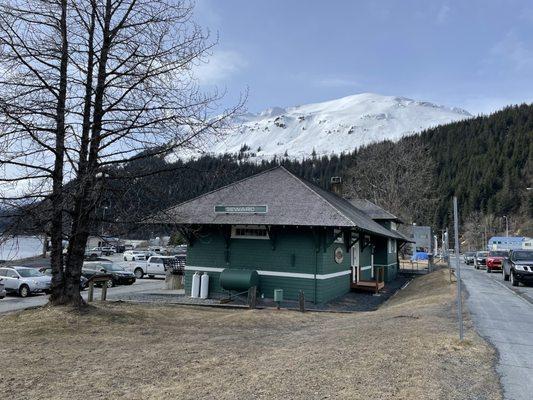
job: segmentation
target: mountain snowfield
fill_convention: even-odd
[[[350,152],[363,145],[386,140],[397,140],[405,136],[414,134],[428,128],[473,117],[467,111],[457,108],[450,108],[426,102],[417,101],[403,97],[386,96],[372,93],[362,93],[330,101],[286,108],[275,107],[256,114],[245,114],[236,124],[235,131],[222,139],[209,145],[208,154],[239,153],[246,144],[246,151],[252,158],[268,159],[274,156],[296,158],[308,157],[314,152],[319,156]]]

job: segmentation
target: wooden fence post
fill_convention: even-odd
[[[305,312],[305,298],[304,293],[301,289],[299,292],[299,308],[301,313]]]
[[[256,308],[257,292],[257,287],[255,286],[253,286],[249,288],[248,293],[248,301],[249,307],[250,309],[254,309]]]
[[[105,301],[106,300],[107,290],[107,282],[109,281],[103,281],[102,289],[101,294],[101,301]]]
[[[94,282],[92,280],[89,282],[88,295],[88,302],[92,302],[93,301],[94,287]]]

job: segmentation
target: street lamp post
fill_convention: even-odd
[[[510,236],[509,235],[508,221],[508,217],[505,215],[502,217],[505,218],[506,224],[506,237]]]
[[[104,229],[105,215],[106,211],[108,208],[108,206],[104,206],[103,209],[103,214],[101,230],[102,230],[101,235],[103,238],[104,234]]]

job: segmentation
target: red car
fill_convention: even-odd
[[[503,265],[504,259],[508,257],[508,251],[490,251],[488,257],[487,255],[486,264],[486,269],[487,273],[491,273],[493,271],[501,271],[503,267]]]

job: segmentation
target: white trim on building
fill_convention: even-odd
[[[262,276],[287,277],[292,278],[311,279],[315,279],[315,275],[306,273],[291,273],[287,272],[275,271],[257,270],[258,274]],[[185,270],[188,271],[216,272],[218,273],[222,272],[225,268],[208,267],[198,266],[185,266]],[[317,280],[324,280],[342,276],[351,274],[351,270],[345,270],[337,272],[326,274],[317,274],[316,277]]]

